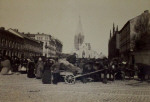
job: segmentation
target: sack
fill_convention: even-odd
[[[26,71],[26,69],[23,65],[20,69],[19,67],[19,71]]]
[[[9,68],[5,67],[3,67],[1,71],[1,74],[4,75],[8,74]]]
[[[5,67],[3,67],[1,71],[1,74],[4,75],[12,74],[12,72],[9,68]]]
[[[13,74],[11,70],[9,70],[8,74],[11,75],[9,74]]]

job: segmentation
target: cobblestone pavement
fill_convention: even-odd
[[[114,82],[110,81],[109,80],[108,84],[104,84],[100,82],[91,82],[84,84],[79,81],[78,81],[73,85],[68,85],[63,82],[61,82],[57,85],[49,84],[48,85],[42,84],[41,80],[38,80],[34,78],[32,79],[26,77],[26,74],[18,74],[20,75],[13,74],[15,75],[10,75],[4,76],[0,75],[0,102],[150,102],[150,83],[146,82],[140,82],[135,80],[115,81]]]

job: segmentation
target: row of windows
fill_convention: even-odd
[[[37,37],[37,40],[41,40],[39,41],[43,40],[43,37]]]
[[[44,37],[40,37],[36,37],[36,39],[41,41],[41,40],[49,40],[49,37],[45,37],[46,38],[44,39]]]
[[[30,44],[25,44],[24,49],[32,51],[38,52],[42,51],[40,47],[37,47]]]
[[[30,44],[25,44],[23,47],[23,44],[17,42],[11,41],[4,39],[0,39],[0,46],[10,48],[16,49],[20,50],[24,48],[24,49],[31,50],[37,52],[38,51],[42,51],[40,47],[39,49],[38,45],[37,47]]]
[[[1,46],[11,48],[22,49],[23,46],[19,43],[13,41],[9,41],[5,39],[0,39],[0,44]]]

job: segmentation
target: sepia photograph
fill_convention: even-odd
[[[150,102],[150,0],[0,0],[0,102]]]

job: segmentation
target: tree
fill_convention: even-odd
[[[144,13],[142,14],[141,14],[137,20],[136,25],[135,23],[135,28],[136,34],[137,32],[140,36],[141,37],[145,34],[150,34],[150,13]]]
[[[139,16],[136,23],[134,27],[135,29],[136,34],[137,32],[137,36],[134,36],[133,39],[135,42],[135,50],[141,50],[145,48],[149,43],[150,45],[150,13],[146,12],[145,12]]]

